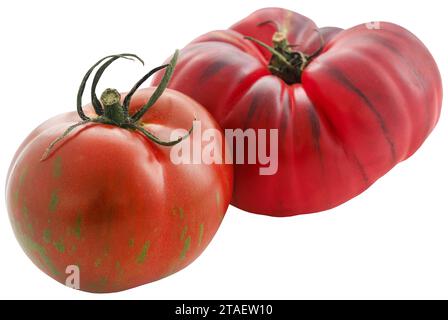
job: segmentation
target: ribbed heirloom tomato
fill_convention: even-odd
[[[345,30],[331,27],[319,29],[310,19],[288,10],[277,8],[268,8],[257,11],[228,29],[210,32],[196,39],[181,51],[178,65],[169,86],[190,96],[207,108],[223,128],[260,129],[278,129],[278,170],[275,175],[263,176],[259,174],[260,165],[235,165],[235,180],[232,204],[249,211],[277,216],[286,216],[315,212],[332,208],[361,193],[396,165],[409,157],[418,149],[434,128],[439,118],[442,98],[441,78],[436,64],[427,48],[412,34],[398,25],[384,22],[364,24]],[[157,84],[161,77],[156,77],[153,83]]]
[[[92,105],[82,109],[80,99],[89,73],[83,81],[78,98],[78,109],[81,121],[75,112],[62,114],[43,123],[28,136],[14,156],[7,182],[7,198],[8,210],[15,234],[29,258],[42,270],[57,281],[65,283],[74,269],[79,268],[80,289],[93,292],[107,292],[123,290],[162,278],[187,266],[206,248],[220,225],[230,201],[232,190],[232,166],[213,164],[174,165],[170,159],[170,145],[192,143],[189,136],[169,142],[170,133],[177,128],[189,129],[194,119],[200,120],[202,130],[213,129],[220,130],[218,125],[200,105],[181,93],[168,89],[163,92],[175,63],[174,58],[165,73],[163,84],[156,88],[134,91],[152,72],[143,78],[121,103],[118,91],[107,89],[101,98],[101,104],[94,94],[96,84],[105,68],[116,59],[134,55],[117,55],[109,58],[98,70],[92,86]]]

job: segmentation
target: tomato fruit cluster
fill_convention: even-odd
[[[103,72],[115,61],[122,58],[140,59],[132,54],[110,55],[94,65],[82,80],[77,101],[77,113],[64,113],[43,123],[28,136],[15,154],[8,174],[6,196],[9,215],[16,236],[29,258],[43,271],[61,283],[66,283],[68,266],[76,267],[81,276],[79,289],[93,292],[119,291],[163,278],[185,267],[200,255],[215,234],[230,203],[246,211],[279,217],[318,212],[335,207],[357,196],[399,163],[413,155],[433,130],[440,116],[442,100],[441,77],[435,61],[423,43],[407,30],[395,24],[379,22],[356,26],[347,30],[333,27],[319,28],[310,19],[291,11],[278,8],[266,8],[255,12],[226,30],[213,31],[201,36],[173,55],[168,63],[149,72],[126,95],[108,88],[99,99],[94,92]],[[262,162],[231,165],[225,161],[182,165],[174,164],[169,155],[173,146],[194,144],[191,136],[193,119],[201,122],[201,133],[213,128],[224,141],[223,129],[277,130],[278,148],[278,170],[272,175],[261,175]],[[91,89],[91,104],[82,107],[82,97],[88,78],[96,68]],[[172,141],[169,134],[181,127],[189,133]],[[151,88],[138,89],[151,75],[165,68],[154,77]],[[227,151],[225,145],[218,156],[222,158]]]

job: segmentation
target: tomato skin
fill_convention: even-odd
[[[440,116],[442,97],[441,77],[435,61],[426,47],[413,34],[399,26],[384,22],[377,25],[360,25],[347,30],[331,27],[319,29],[324,39],[323,51],[304,69],[301,83],[289,85],[278,77],[271,74],[267,68],[271,55],[266,49],[244,38],[249,35],[271,46],[275,30],[274,24],[257,26],[269,20],[279,25],[286,34],[289,44],[298,44],[300,51],[310,55],[319,49],[320,43],[316,25],[309,19],[294,12],[278,8],[266,8],[255,12],[226,30],[213,31],[197,38],[181,51],[177,67],[169,86],[190,96],[207,108],[223,128],[279,129],[278,173],[271,176],[261,176],[258,171],[263,165],[235,165],[235,180],[232,204],[247,211],[274,216],[288,216],[324,211],[337,206],[360,194],[400,162],[410,157],[422,144],[434,128]],[[153,84],[160,82],[160,76],[155,76]]]
[[[67,265],[77,265],[80,269],[80,290],[94,292],[107,292],[120,291],[160,279],[182,269],[195,260],[208,245],[221,223],[231,198],[233,171],[232,165],[216,164],[174,165],[170,159],[170,148],[157,145],[136,132],[102,124],[88,124],[76,130],[54,149],[48,159],[40,161],[44,151],[67,127],[79,121],[77,113],[66,113],[51,119],[40,126],[29,136],[18,150],[12,163],[7,182],[7,203],[10,219],[17,238],[30,259],[47,274],[63,284],[68,276],[65,272]],[[173,129],[190,128],[195,117],[201,121],[202,130],[219,127],[206,110],[194,101],[180,93],[168,89],[142,119],[146,128],[162,139],[168,140]],[[153,92],[154,87],[137,92],[132,101],[130,111],[134,112],[146,102]],[[192,139],[188,138],[180,143],[192,143]]]

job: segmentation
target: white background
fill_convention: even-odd
[[[227,298],[231,299],[396,298],[448,298],[448,206],[447,202],[448,160],[447,142],[448,128],[445,109],[439,125],[416,155],[396,168],[365,193],[339,208],[323,213],[286,219],[277,219],[253,215],[230,207],[219,233],[204,254],[189,267],[166,279],[121,293],[97,295],[71,290],[50,279],[29,261],[14,238],[8,219],[3,196],[0,197],[0,298],[143,299]],[[117,63],[103,79],[98,92],[108,85],[125,91],[150,67],[158,66],[176,48],[181,48],[198,35],[214,29],[224,29],[255,10],[267,6],[281,6],[309,16],[320,26],[333,25],[347,28],[359,23],[381,20],[391,21],[407,27],[423,41],[434,55],[443,76],[448,74],[448,43],[446,39],[446,12],[443,1],[320,1],[136,1],[0,1],[0,30],[1,38],[0,81],[1,103],[0,137],[1,141],[0,170],[1,194],[10,161],[18,145],[34,127],[53,115],[74,109],[77,89],[86,69],[99,58],[112,53],[133,52],[141,55],[147,63],[146,68],[129,62]]]

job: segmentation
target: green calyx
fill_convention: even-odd
[[[108,56],[100,60],[90,68],[82,80],[77,97],[77,111],[81,121],[67,128],[63,134],[52,142],[46,150],[41,159],[43,162],[50,154],[55,145],[61,141],[77,127],[90,123],[103,124],[116,126],[125,129],[137,131],[153,142],[165,146],[173,146],[189,136],[192,131],[191,127],[189,133],[185,136],[173,141],[163,141],[158,138],[145,129],[140,120],[145,114],[156,102],[165,90],[174,71],[180,51],[176,50],[169,64],[163,65],[154,69],[149,72],[139,80],[124,98],[122,103],[121,95],[117,90],[108,88],[104,91],[99,100],[96,94],[96,88],[98,83],[107,67],[120,58],[133,60],[137,58],[143,65],[144,63],[137,55],[131,54],[121,54]],[[159,85],[145,105],[140,108],[135,114],[129,114],[129,107],[132,97],[141,85],[155,73],[163,69],[167,69]],[[88,80],[94,69],[99,66],[92,83],[91,92],[91,102],[97,117],[91,118],[86,115],[82,107],[82,97]]]
[[[268,67],[269,71],[274,75],[279,77],[286,83],[291,85],[292,84],[301,83],[302,74],[307,65],[317,56],[322,52],[324,42],[321,34],[319,32],[321,43],[321,48],[312,54],[306,54],[302,52],[292,50],[295,46],[289,44],[285,33],[281,31],[278,31],[274,33],[272,40],[274,46],[270,46],[253,37],[247,36],[244,38],[254,42],[266,49],[272,54]],[[259,26],[264,25],[272,21],[269,21],[259,24]]]

